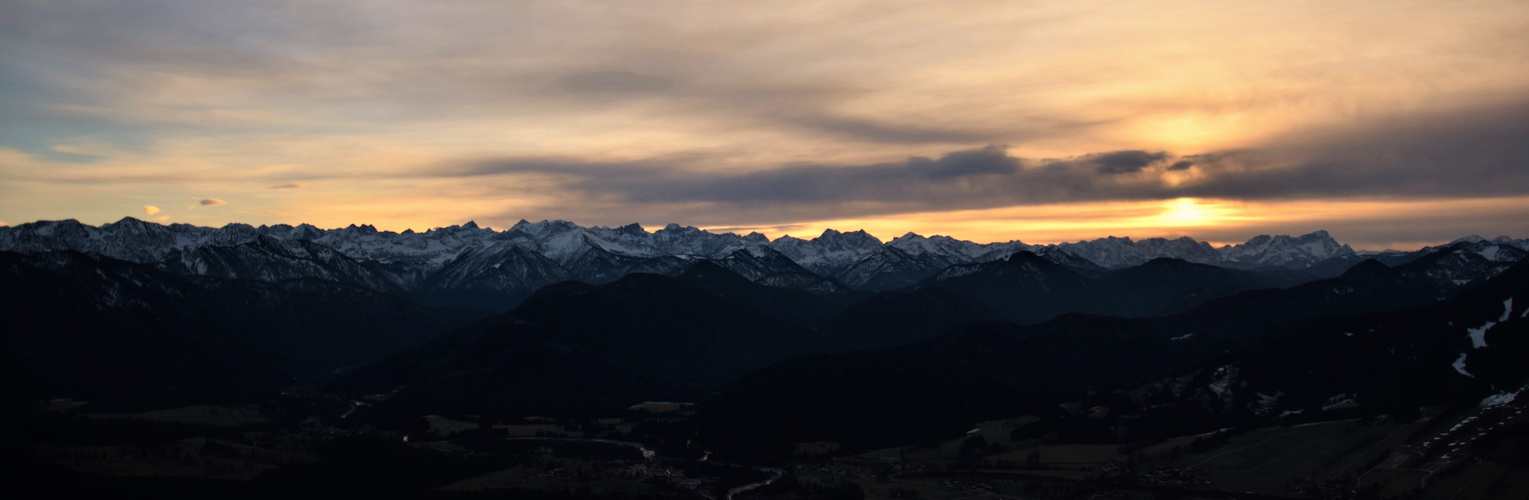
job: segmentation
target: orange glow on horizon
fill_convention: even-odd
[[[1113,236],[1139,238],[1188,236],[1217,246],[1241,243],[1258,234],[1302,234],[1328,228],[1339,242],[1351,243],[1333,224],[1435,219],[1465,214],[1522,211],[1529,208],[1529,197],[1484,199],[1305,201],[1247,201],[1187,198],[1131,202],[1112,202],[1010,207],[982,210],[917,213],[874,218],[819,221],[769,226],[718,228],[743,234],[755,230],[773,239],[787,235],[810,239],[829,228],[844,231],[863,229],[885,242],[911,231],[925,236],[942,235],[983,243],[1018,240],[1032,244],[1064,243]],[[1356,241],[1355,250],[1411,249],[1448,242],[1430,240]]]

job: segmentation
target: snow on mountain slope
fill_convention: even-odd
[[[862,232],[843,234],[830,230],[823,236],[831,241],[853,235],[860,240],[854,252],[808,254],[816,240],[804,243],[787,240],[789,247],[798,252],[809,262],[835,262],[835,266],[822,266],[822,272],[833,272],[832,276],[852,287],[873,290],[888,290],[916,283],[949,266],[992,261],[1020,252],[1036,248],[1018,241],[1000,243],[980,244],[941,235],[926,237],[909,232],[883,245],[871,246],[865,239],[873,239]],[[860,257],[848,263],[830,261],[829,256],[842,258],[856,255]]]
[[[575,279],[574,275],[549,258],[514,242],[502,242],[492,246],[476,247],[464,252],[412,290],[413,296],[429,304],[469,306],[492,310],[507,309],[537,290],[551,284]]]
[[[1512,246],[1524,250],[1529,250],[1529,239],[1520,239],[1516,240],[1505,235],[1500,235],[1489,240],[1478,235],[1471,235],[1451,241],[1450,245],[1463,242],[1475,243],[1486,242],[1498,245],[1503,245]]]
[[[811,240],[785,236],[772,241],[758,233],[742,236],[671,224],[652,232],[635,223],[619,227],[585,227],[563,220],[521,221],[506,230],[495,231],[472,222],[422,231],[384,232],[365,224],[325,230],[307,224],[262,226],[232,223],[218,229],[181,224],[163,225],[127,218],[95,228],[72,220],[35,222],[0,229],[0,250],[31,252],[66,250],[93,253],[185,272],[268,279],[298,275],[373,284],[384,289],[416,290],[433,279],[438,283],[472,281],[464,276],[434,276],[462,257],[513,256],[502,251],[512,245],[545,257],[574,279],[603,283],[634,272],[674,274],[699,260],[714,260],[754,280],[775,273],[813,273],[856,288],[884,289],[914,283],[952,265],[991,262],[1026,250],[1085,273],[1132,267],[1163,257],[1226,267],[1303,269],[1324,261],[1337,274],[1361,258],[1348,246],[1337,243],[1325,230],[1299,236],[1258,236],[1242,244],[1217,247],[1188,238],[1107,238],[1044,246],[1013,242],[980,244],[939,235],[926,237],[911,232],[885,243],[862,230],[847,233],[829,229]],[[283,242],[305,242],[325,247],[359,265],[332,269],[308,261],[285,273],[265,269],[281,259],[278,246],[289,255],[326,253],[313,246],[260,244],[238,251],[228,250],[268,239]],[[1515,262],[1523,257],[1526,240],[1472,236],[1456,242],[1469,245],[1483,262]],[[482,283],[502,282],[487,275]],[[1479,269],[1462,273],[1479,277]],[[492,273],[482,265],[470,268]]]
[[[223,278],[275,282],[303,278],[315,278],[358,285],[378,291],[401,293],[405,289],[386,277],[330,247],[310,241],[287,241],[268,236],[261,236],[250,242],[228,246],[206,245],[184,250],[173,250],[155,267],[175,273],[211,276]]]
[[[963,263],[950,256],[932,252],[914,254],[893,246],[888,245],[872,252],[854,263],[834,278],[853,288],[868,290],[893,290],[914,284],[952,265]]]
[[[1529,257],[1529,252],[1510,245],[1500,244],[1485,240],[1459,242],[1439,249],[1397,268],[1398,271],[1410,277],[1436,286],[1445,291],[1470,288],[1499,274]]]
[[[579,280],[593,284],[602,284],[615,281],[629,274],[642,273],[673,275],[677,274],[689,266],[691,261],[672,255],[636,256],[614,252],[598,246],[587,246],[584,251],[573,256],[562,265]]]
[[[848,233],[827,229],[819,237],[809,240],[805,240],[787,235],[770,242],[770,246],[812,272],[825,276],[838,276],[856,262],[883,246],[881,241],[862,230]]]
[[[1222,260],[1221,255],[1207,243],[1199,242],[1187,237],[1171,240],[1163,238],[1152,238],[1136,241],[1128,237],[1120,238],[1112,236],[1107,238],[1054,245],[1055,247],[1109,269],[1117,269],[1139,265],[1157,258],[1168,257],[1204,264],[1219,264]]]
[[[750,247],[738,248],[720,258],[712,259],[713,262],[738,274],[752,281],[757,281],[766,276],[778,274],[805,275],[813,274],[782,253],[766,246],[755,245]]]
[[[1128,237],[1122,238],[1113,237],[1055,245],[1060,248],[1106,268],[1117,269],[1139,265],[1156,258],[1169,257],[1197,263],[1247,269],[1270,267],[1301,269],[1335,257],[1355,255],[1351,247],[1337,243],[1326,231],[1317,231],[1302,236],[1270,235],[1257,236],[1242,244],[1215,248],[1208,244],[1185,237],[1176,239],[1152,238],[1135,241]]]
[[[1356,253],[1347,245],[1339,244],[1325,231],[1319,231],[1296,237],[1281,235],[1276,236],[1262,235],[1255,237],[1240,245],[1222,247],[1220,251],[1224,263],[1232,267],[1252,268],[1261,267],[1280,267],[1296,269],[1306,267],[1331,258]]]

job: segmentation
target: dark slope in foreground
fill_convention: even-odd
[[[1034,324],[1069,312],[1127,317],[1159,316],[1187,311],[1212,300],[1250,290],[1282,288],[1310,281],[1290,278],[1288,272],[1236,270],[1170,258],[1158,258],[1138,266],[1116,270],[1084,273],[1029,252],[1020,252],[993,262],[952,266],[915,285],[915,289],[946,288],[974,297],[998,311],[1008,320],[1021,324]]]
[[[723,393],[701,413],[703,437],[718,447],[767,453],[784,453],[792,443],[819,440],[841,441],[852,446],[881,446],[961,431],[975,421],[1017,414],[1052,405],[1083,391],[1115,389],[1187,370],[1235,350],[1250,348],[1319,318],[1392,310],[1432,303],[1430,287],[1418,285],[1378,262],[1367,262],[1340,277],[1281,290],[1257,290],[1213,301],[1192,311],[1163,318],[1128,319],[1070,314],[1029,328],[994,322],[971,324],[935,338],[878,351],[839,354],[790,360],[761,370]]]
[[[403,298],[352,285],[309,279],[273,283],[184,276],[114,259],[71,252],[55,252],[26,255],[0,252],[0,316],[6,321],[2,355],[9,401],[25,405],[56,396],[95,400],[98,407],[116,403],[141,406],[191,401],[231,401],[279,388],[312,381],[342,367],[365,363],[468,323],[477,313],[424,307]]]
[[[1030,329],[995,323],[962,328],[958,325],[1000,319],[1003,309],[988,307],[965,294],[937,286],[910,292],[820,294],[760,285],[714,263],[701,262],[676,277],[638,274],[602,286],[566,282],[543,289],[510,313],[351,373],[331,387],[352,394],[384,393],[404,388],[379,411],[410,413],[609,413],[644,400],[705,398],[755,370],[794,357],[912,344],[878,353],[829,357],[823,364],[865,355],[867,360],[904,356],[916,378],[869,387],[867,408],[889,411],[904,394],[898,391],[930,379],[931,397],[972,407],[971,398],[957,398],[967,383],[997,384],[1001,387],[1048,387],[1061,393],[1173,372],[1264,341],[1272,335],[1326,316],[1363,314],[1431,303],[1441,291],[1376,262],[1362,263],[1343,276],[1283,289],[1256,290],[1216,299],[1176,316],[1127,320],[1093,316],[1067,316]],[[1161,286],[1166,290],[1200,290],[1205,283],[1245,286],[1250,276],[1176,261],[1162,261],[1102,278],[1088,278],[1033,255],[1021,254],[997,266],[980,267],[956,278],[1024,291],[1037,303],[1047,294],[1115,297],[1123,287],[1149,288],[1153,281],[1179,279]],[[830,371],[777,383],[788,400],[797,384],[808,392],[829,390],[846,373]],[[941,343],[951,339],[975,343],[961,363],[928,360],[953,355]],[[813,404],[828,411],[860,396],[834,393]],[[944,383],[921,371],[937,367]],[[1000,305],[1020,308],[1030,303],[1016,299]],[[956,329],[946,340],[921,341]],[[845,383],[848,392],[860,390],[861,383]],[[992,370],[973,372],[970,366],[991,366]],[[1121,283],[1099,290],[1106,279]],[[1164,294],[1170,302],[1183,294]]]
[[[1158,258],[1138,266],[1110,271],[1082,272],[1028,252],[1020,252],[992,262],[951,266],[912,287],[916,289],[945,288],[976,298],[1000,313],[1005,319],[1020,324],[1034,324],[1069,312],[1125,317],[1149,317],[1181,313],[1220,299],[1253,290],[1268,290],[1301,286],[1315,279],[1298,272],[1280,269],[1238,270],[1168,258]],[[1401,278],[1399,285],[1437,299],[1447,297],[1480,283],[1524,258],[1524,252],[1515,248],[1481,243],[1461,243],[1422,254],[1394,268]],[[1246,296],[1252,300],[1280,299],[1286,295],[1274,291]],[[1345,268],[1377,265],[1360,261]]]
[[[356,393],[387,392],[404,385],[379,411],[532,414],[609,414],[645,400],[696,400],[761,367],[796,356],[878,346],[935,335],[952,325],[993,315],[979,304],[947,292],[906,294],[888,293],[865,299],[859,294],[826,295],[760,285],[715,264],[702,261],[677,277],[637,274],[600,286],[571,282],[544,288],[511,312],[350,373],[332,385],[333,389]]]
[[[728,290],[732,284],[753,285],[733,274],[742,283],[719,283],[725,270],[714,266],[702,282],[649,274],[634,274],[601,286],[568,281],[539,290],[514,311],[353,372],[335,384],[339,389],[379,392],[406,385],[387,405],[406,412],[487,412],[577,414],[617,410],[648,399],[692,398],[719,388],[719,380],[731,380],[770,362],[805,353],[808,329],[765,305],[754,295],[772,291],[810,296],[805,292],[777,289]]]
[[[1477,403],[1488,394],[1516,391],[1529,380],[1529,309],[1529,264],[1519,264],[1493,279],[1450,300],[1417,309],[1359,319],[1323,322],[1275,341],[1258,350],[1225,362],[1237,381],[1239,399],[1254,400],[1257,393],[1280,396],[1274,409],[1314,411],[1343,400],[1381,412],[1414,412],[1417,406]]]

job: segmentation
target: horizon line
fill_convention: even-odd
[[[1242,245],[1261,236],[1297,238],[1323,232],[1335,242],[1348,246],[1325,229],[1317,229],[1301,234],[1281,234],[1261,233],[1241,242],[1229,242],[1204,240],[1185,234],[1174,236],[1118,236],[1113,234],[1083,240],[1031,243],[1018,238],[1005,241],[979,242],[941,234],[924,235],[911,231],[890,239],[883,239],[862,228],[848,231],[829,228],[814,236],[806,237],[793,236],[788,233],[772,238],[756,230],[746,234],[740,234],[739,229],[755,229],[745,226],[716,226],[700,227],[670,222],[655,230],[651,230],[638,221],[618,226],[584,225],[564,219],[543,219],[535,223],[523,218],[515,224],[498,230],[490,226],[480,226],[473,220],[447,226],[439,226],[416,231],[412,227],[402,230],[380,229],[369,223],[353,223],[344,227],[323,228],[307,222],[294,224],[286,223],[256,225],[242,222],[230,222],[220,226],[206,226],[183,222],[165,223],[142,219],[129,215],[115,221],[92,225],[74,218],[44,219],[13,225],[0,221],[0,229],[50,222],[71,222],[95,228],[130,221],[166,227],[178,225],[217,230],[236,225],[254,228],[293,227],[307,226],[325,232],[368,227],[379,233],[404,234],[426,234],[440,230],[471,227],[502,234],[522,224],[568,223],[583,229],[616,230],[633,226],[647,234],[656,234],[660,231],[691,229],[715,235],[731,235],[742,239],[757,233],[771,244],[787,237],[811,242],[830,232],[841,234],[863,233],[884,245],[912,235],[924,239],[944,238],[982,245],[1017,243],[1033,246],[1053,246],[1113,239],[1129,240],[1135,243],[1150,240],[1178,240],[1186,238],[1196,242],[1209,244],[1214,248]],[[1490,241],[1499,238],[1517,239],[1505,234],[1487,238],[1479,234],[1458,236],[1452,240],[1423,245],[1420,249],[1446,245],[1474,237]],[[1396,248],[1388,248],[1381,250],[1352,248],[1355,253],[1397,251],[1410,251]]]

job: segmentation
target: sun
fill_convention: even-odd
[[[1219,218],[1212,208],[1203,205],[1193,198],[1180,198],[1165,202],[1164,210],[1157,218],[1166,224],[1176,226],[1201,226],[1214,224]]]

